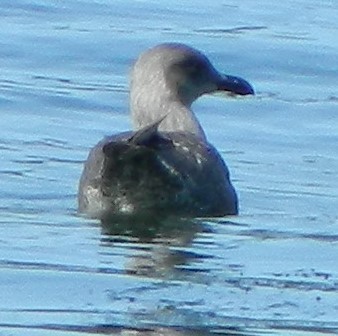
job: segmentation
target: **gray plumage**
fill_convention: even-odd
[[[203,130],[191,108],[191,103],[204,93],[222,90],[237,94],[253,94],[253,88],[243,79],[218,73],[207,58],[197,50],[181,44],[162,44],[147,51],[140,56],[133,68],[131,79],[130,106],[135,131],[126,132],[105,138],[92,149],[84,166],[78,192],[79,211],[95,218],[105,219],[123,215],[141,215],[195,217],[211,217],[238,214],[238,203],[236,193],[230,181],[228,169],[218,152],[207,140]]]

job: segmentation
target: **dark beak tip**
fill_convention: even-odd
[[[247,81],[246,84],[247,84],[241,94],[240,92],[239,94],[244,95],[254,95],[255,93],[254,89]]]
[[[255,93],[254,89],[250,83],[243,79],[239,77],[231,76],[224,76],[220,84],[219,89],[219,90],[223,91],[227,91],[235,95],[243,95],[241,96],[248,95],[254,95]]]

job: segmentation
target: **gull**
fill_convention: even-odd
[[[209,142],[203,129],[191,107],[192,103],[204,94],[220,91],[225,91],[232,95],[253,95],[254,91],[251,85],[242,78],[223,74],[217,71],[206,56],[201,52],[185,44],[173,43],[164,43],[156,46],[142,53],[134,64],[131,74],[130,97],[130,110],[133,126],[133,130],[106,137],[92,148],[85,163],[79,185],[78,196],[78,204],[79,212],[104,221],[120,216],[153,216],[160,217],[175,216],[188,218],[203,217],[218,217],[238,214],[238,200],[236,192],[231,182],[228,168],[216,148]]]

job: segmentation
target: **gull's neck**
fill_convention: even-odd
[[[199,122],[191,109],[191,102],[185,103],[169,90],[168,90],[158,82],[155,90],[152,90],[145,85],[136,87],[132,84],[130,96],[130,106],[134,129],[139,129],[157,121],[162,117],[166,116],[159,126],[159,131],[170,132],[183,132],[192,133],[203,141],[206,141],[206,136]]]

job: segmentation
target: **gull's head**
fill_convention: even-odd
[[[138,59],[133,67],[131,79],[131,95],[137,95],[139,91],[145,91],[151,95],[156,95],[162,99],[177,100],[189,107],[192,102],[205,93],[209,93],[217,91],[225,91],[234,95],[243,95],[254,94],[254,90],[248,82],[241,78],[222,74],[216,70],[206,56],[197,50],[183,44],[171,43],[159,45],[143,53]]]

